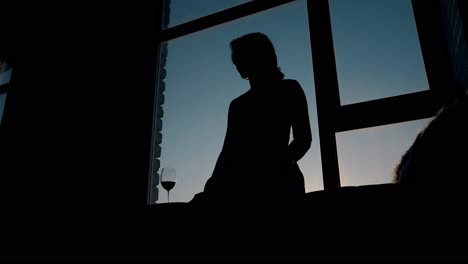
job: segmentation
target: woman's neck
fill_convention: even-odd
[[[249,79],[251,90],[261,90],[266,87],[271,86],[269,85],[275,82],[275,79],[268,77],[264,76],[266,77],[261,77],[253,78]]]

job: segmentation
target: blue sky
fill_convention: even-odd
[[[232,39],[253,32],[261,32],[269,36],[276,49],[279,65],[287,78],[298,80],[305,92],[308,102],[313,138],[312,148],[299,163],[305,177],[307,192],[323,189],[322,175],[312,62],[306,4],[306,0],[299,0],[278,7],[170,41],[168,47],[167,70],[163,125],[163,135],[161,167],[176,167],[178,182],[171,193],[171,201],[188,201],[197,193],[202,191],[206,180],[210,177],[221,148],[226,129],[227,112],[230,101],[249,90],[249,83],[241,78],[231,62],[229,44]],[[410,0],[330,0],[330,6],[341,101],[342,105],[425,90],[428,86],[412,12]],[[360,185],[390,182],[392,169],[399,158],[412,142],[419,130],[427,124],[428,119],[336,134],[341,178],[344,185]],[[247,1],[222,0],[171,0],[170,27]],[[166,202],[167,193],[160,187],[160,202]],[[243,180],[239,174],[239,196],[242,192]],[[282,191],[278,189],[278,195],[282,195]]]

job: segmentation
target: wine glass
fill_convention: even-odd
[[[162,168],[161,173],[161,181],[160,181],[162,186],[168,193],[168,204],[170,201],[169,199],[170,195],[170,191],[175,185],[177,181],[175,168],[165,167],[167,168]]]

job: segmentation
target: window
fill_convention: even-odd
[[[155,103],[155,146],[152,177],[157,177],[161,167],[175,167],[179,178],[177,185],[171,192],[171,201],[186,202],[202,190],[213,169],[225,135],[229,102],[247,90],[249,85],[240,78],[230,60],[229,41],[246,33],[263,32],[269,36],[276,48],[279,64],[287,78],[298,80],[304,89],[308,101],[314,144],[299,164],[304,173],[307,192],[346,185],[364,185],[390,182],[394,165],[409,147],[420,130],[442,105],[441,84],[450,83],[446,75],[437,74],[449,68],[443,60],[443,51],[430,44],[442,40],[442,33],[434,30],[436,22],[432,21],[435,5],[427,5],[421,1],[399,0],[392,1],[378,0],[308,0],[253,0],[197,2],[196,7],[191,1],[174,0],[165,2],[160,50],[159,77]],[[153,195],[152,203],[157,200],[158,180],[153,180],[150,191]]]
[[[0,125],[1,123],[7,95],[7,87],[10,81],[11,73],[12,69],[7,60],[3,58],[0,58]]]

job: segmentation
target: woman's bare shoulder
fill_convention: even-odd
[[[284,81],[283,79],[283,84],[287,91],[294,95],[298,96],[299,95],[304,94],[302,88],[297,80],[291,79],[285,79]]]
[[[293,86],[300,86],[297,80],[291,79],[285,79],[281,81],[286,85]]]
[[[245,93],[233,99],[230,103],[229,107],[231,110],[235,108],[237,108],[241,105],[242,105],[245,100],[247,96],[247,93]]]

